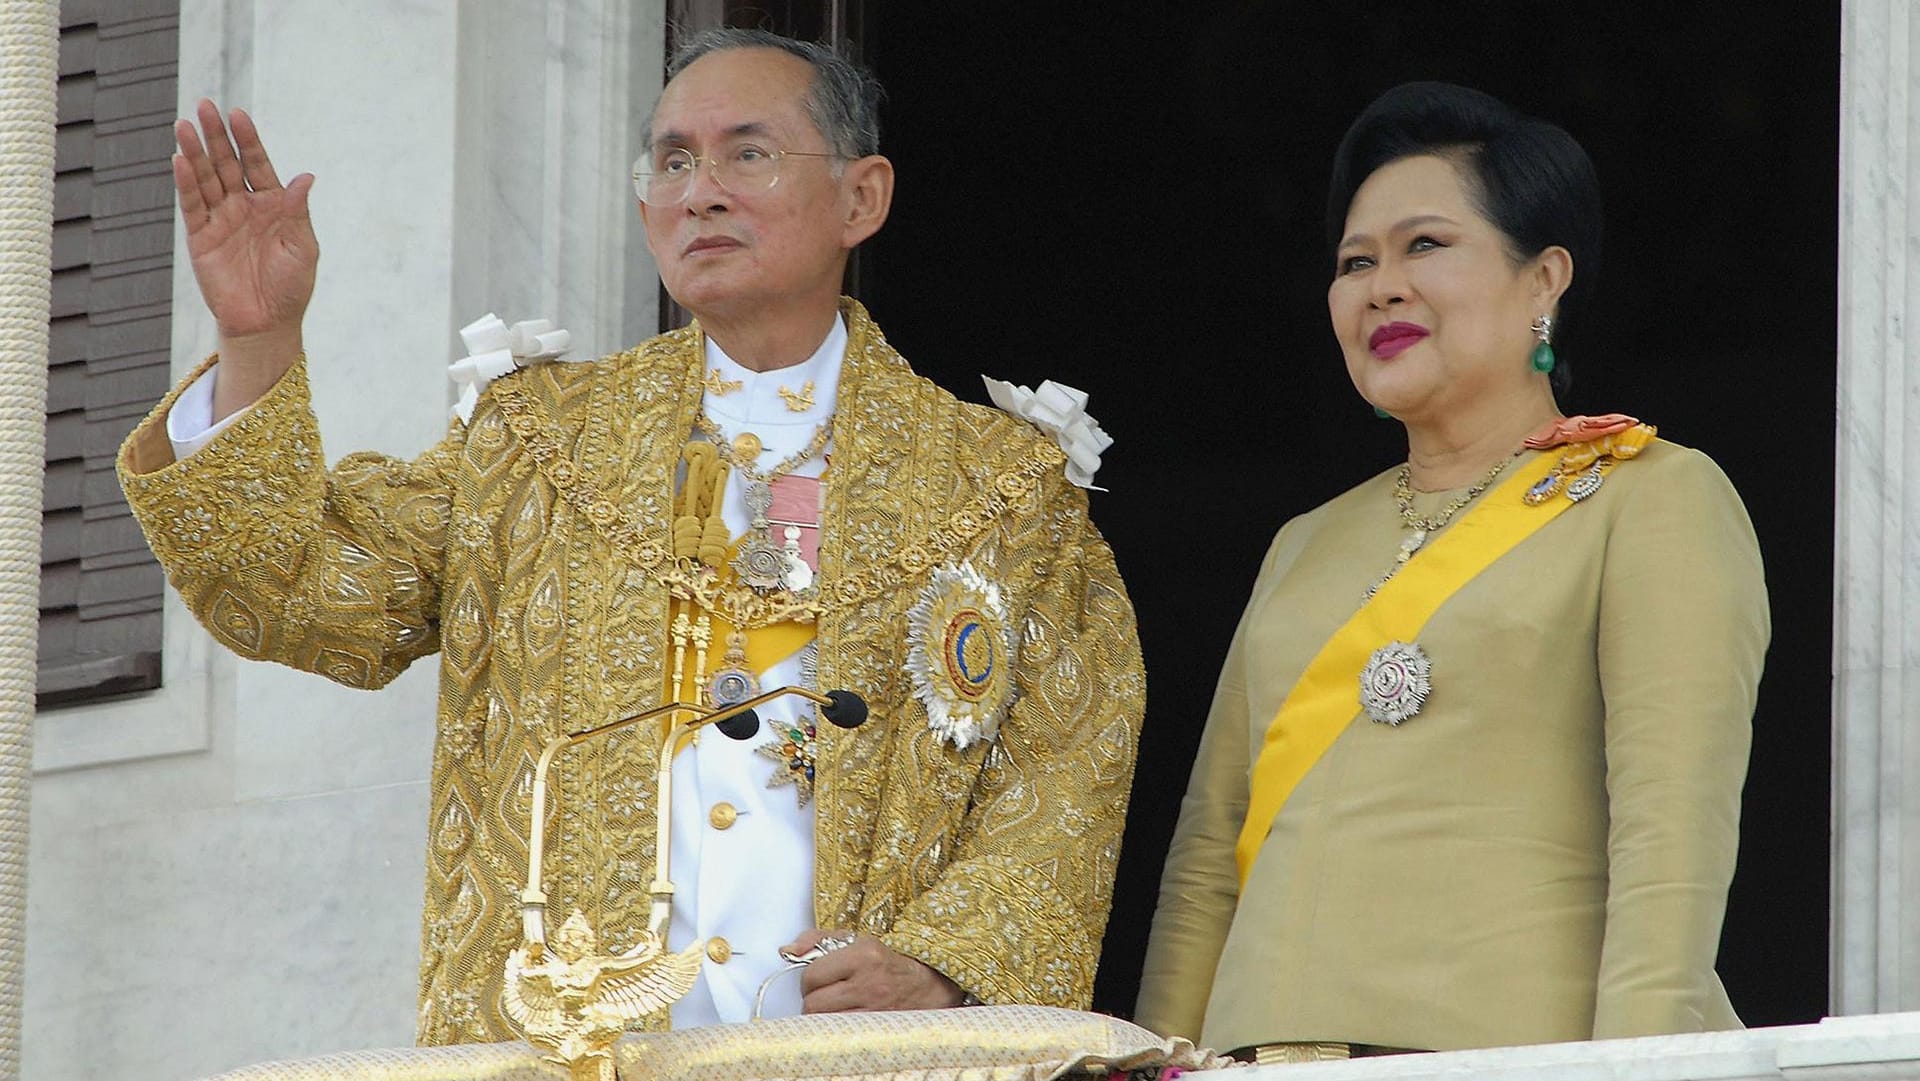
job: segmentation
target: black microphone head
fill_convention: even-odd
[[[869,714],[868,705],[860,695],[849,690],[835,689],[826,693],[831,703],[821,707],[821,714],[833,725],[846,729],[858,727],[868,719]]]
[[[762,724],[755,710],[749,709],[734,716],[718,722],[716,726],[723,734],[737,741],[744,741],[750,739],[757,734]]]

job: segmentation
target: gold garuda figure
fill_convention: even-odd
[[[569,1068],[573,1081],[617,1081],[611,1047],[629,1025],[667,1009],[690,991],[697,979],[707,943],[699,939],[677,954],[666,946],[674,890],[669,870],[673,758],[698,729],[711,725],[732,739],[748,739],[761,728],[755,708],[787,694],[805,698],[820,707],[820,716],[841,728],[857,727],[869,717],[865,700],[850,691],[834,690],[823,695],[804,687],[777,688],[721,710],[675,702],[549,741],[534,768],[528,843],[528,883],[521,895],[523,941],[506,959],[500,1007],[530,1044],[552,1053],[546,1057]],[[602,954],[597,933],[577,908],[547,940],[542,873],[549,769],[559,752],[606,734],[659,718],[665,721],[656,767],[656,861],[648,926],[634,946],[618,954]]]
[[[662,938],[648,931],[633,948],[615,955],[601,955],[597,934],[580,911],[575,909],[554,935],[549,950],[531,941],[512,951],[506,960],[502,1009],[534,1045],[554,1051],[549,1060],[568,1065],[577,1081],[609,1081],[614,1077],[610,1046],[629,1025],[663,1010],[688,993],[699,975],[704,943],[697,942],[680,953],[669,953]]]

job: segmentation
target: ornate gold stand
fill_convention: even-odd
[[[502,1009],[532,1045],[549,1052],[548,1059],[568,1066],[574,1081],[617,1081],[611,1047],[628,1025],[664,1010],[687,993],[697,979],[706,943],[699,940],[677,954],[666,949],[674,889],[669,873],[672,758],[701,727],[719,725],[784,695],[798,696],[830,709],[842,708],[845,692],[824,695],[800,687],[782,687],[717,712],[677,702],[552,740],[545,747],[535,767],[530,831],[528,884],[522,893],[523,944],[506,959]],[[632,948],[616,954],[602,953],[597,935],[582,912],[574,909],[548,942],[545,915],[547,899],[541,887],[548,771],[558,752],[606,734],[663,717],[673,718],[662,738],[656,770],[656,871],[649,888],[651,905],[647,930]]]

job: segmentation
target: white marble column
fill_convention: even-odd
[[[40,715],[36,734],[24,1075],[42,1081],[129,1077],[175,1081],[267,1059],[412,1043],[437,673],[430,658],[378,693],[355,691],[273,665],[241,661],[218,649],[171,595],[165,613],[165,685],[155,692]],[[411,457],[443,434],[454,395],[445,375],[459,326],[491,308],[506,318],[558,317],[585,352],[611,351],[651,335],[657,319],[656,279],[637,230],[628,173],[640,120],[659,92],[664,0],[182,0],[178,108],[186,115],[202,94],[253,112],[282,177],[313,171],[312,213],[323,256],[304,331],[315,403],[329,459],[363,448]],[[172,324],[177,374],[214,348],[215,335],[176,233]]]
[[[459,121],[454,192],[455,261],[452,280],[455,314],[462,324],[492,309],[506,321],[550,317],[572,332],[576,354],[599,355],[624,349],[654,335],[658,328],[658,277],[645,245],[630,179],[642,121],[659,93],[663,63],[665,0],[494,0],[461,6],[459,45]]]
[[[1920,1010],[1920,0],[1849,0],[1843,5],[1839,257],[1839,374],[1836,491],[1831,1007],[1836,1014]]]

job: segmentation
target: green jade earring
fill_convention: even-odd
[[[1529,329],[1537,336],[1538,342],[1531,352],[1530,357],[1531,368],[1543,374],[1549,374],[1555,369],[1556,357],[1551,344],[1551,338],[1554,320],[1550,315],[1541,315],[1534,320]]]

